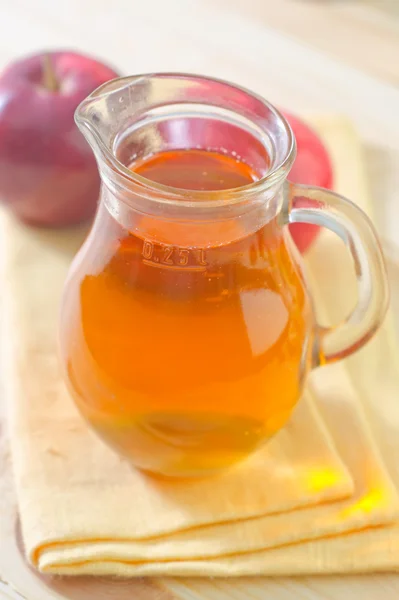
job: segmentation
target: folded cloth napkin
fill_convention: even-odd
[[[87,429],[66,393],[60,378],[56,350],[56,324],[60,292],[70,258],[82,238],[79,232],[52,233],[29,230],[4,216],[7,281],[5,303],[8,348],[7,355],[6,386],[10,412],[11,438],[23,536],[27,555],[34,565],[44,572],[73,574],[90,573],[128,575],[155,574],[233,574],[282,572],[281,563],[294,572],[322,570],[326,561],[313,550],[312,542],[281,548],[277,546],[373,527],[383,530],[398,517],[399,509],[396,492],[382,462],[363,414],[357,389],[347,368],[343,365],[317,372],[289,425],[263,450],[246,462],[218,477],[199,481],[157,481],[136,471],[106,447]],[[325,416],[341,460],[315,407],[315,398]],[[327,256],[335,242],[325,237]],[[318,261],[323,262],[324,252],[315,255]],[[348,535],[335,538],[342,542]],[[351,167],[341,162],[342,169]]]

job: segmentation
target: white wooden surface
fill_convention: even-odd
[[[15,57],[45,48],[71,47],[99,56],[118,67],[124,74],[163,70],[180,70],[214,75],[235,81],[254,89],[275,103],[295,111],[318,111],[333,110],[345,114],[355,122],[364,140],[374,196],[380,206],[377,223],[381,233],[392,243],[399,244],[399,0],[139,0],[0,0],[0,69]],[[189,596],[184,584],[177,581],[169,583],[175,597],[216,600],[239,597],[255,598],[259,600],[324,599],[334,600],[349,598],[396,600],[399,596],[399,575],[334,577],[282,578],[270,580],[266,590],[257,586],[255,580],[235,582],[217,594],[215,584],[202,581],[190,586]],[[16,600],[21,597],[4,582],[0,582],[0,598]],[[170,598],[160,591],[160,598]]]

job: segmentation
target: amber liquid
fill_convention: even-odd
[[[98,241],[82,260],[84,275],[78,269],[69,284],[63,311],[63,347],[71,389],[82,412],[104,438],[140,468],[167,475],[200,475],[220,469],[244,458],[285,424],[300,395],[302,380],[310,361],[307,339],[311,316],[302,276],[294,262],[285,235],[274,221],[230,243],[197,246],[179,238],[175,245],[156,240],[145,227],[134,235],[121,227],[107,213],[93,238]],[[257,177],[249,166],[230,156],[202,151],[187,150],[163,153],[131,166],[132,170],[154,181],[180,188],[210,190],[234,188],[253,182]],[[173,237],[173,223],[163,225]]]

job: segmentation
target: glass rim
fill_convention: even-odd
[[[260,95],[247,89],[247,88],[220,78],[182,72],[154,72],[116,78],[105,83],[91,93],[78,107],[74,116],[78,124],[82,122],[89,128],[96,141],[97,145],[101,148],[102,155],[109,167],[126,182],[125,189],[129,190],[129,184],[136,186],[149,197],[163,204],[173,204],[177,203],[181,206],[199,208],[199,203],[203,208],[220,207],[227,204],[236,204],[247,200],[254,195],[266,191],[284,179],[288,173],[294,161],[296,153],[296,143],[294,134],[286,118],[275,106]],[[115,83],[121,83],[117,90],[121,90],[138,81],[156,79],[158,78],[173,79],[182,79],[214,82],[241,92],[263,104],[283,126],[287,139],[287,150],[283,156],[273,167],[257,180],[243,186],[218,190],[194,190],[170,186],[159,183],[145,177],[131,170],[122,163],[101,139],[94,129],[80,116],[87,106],[104,96],[115,91]],[[112,90],[106,90],[112,86]]]

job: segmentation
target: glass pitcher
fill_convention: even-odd
[[[63,298],[60,333],[62,358],[67,384],[82,414],[105,441],[140,469],[168,476],[186,476],[211,474],[244,458],[275,434],[286,422],[299,399],[307,375],[312,368],[341,359],[362,346],[377,329],[386,311],[388,293],[383,257],[371,223],[362,211],[349,201],[329,191],[292,184],[286,180],[295,156],[295,141],[288,123],[271,104],[242,88],[216,79],[180,74],[154,74],[113,80],[92,93],[77,109],[76,122],[95,152],[102,181],[101,200],[92,230],[72,264]],[[358,283],[358,303],[345,321],[331,328],[318,326],[299,256],[289,234],[288,224],[306,222],[330,228],[345,241],[353,257]],[[213,153],[251,168],[257,177],[237,187],[201,189],[191,184],[173,187],[145,176],[132,166],[168,153],[171,175],[173,152],[190,151]],[[299,207],[296,199],[306,199],[307,208]]]

